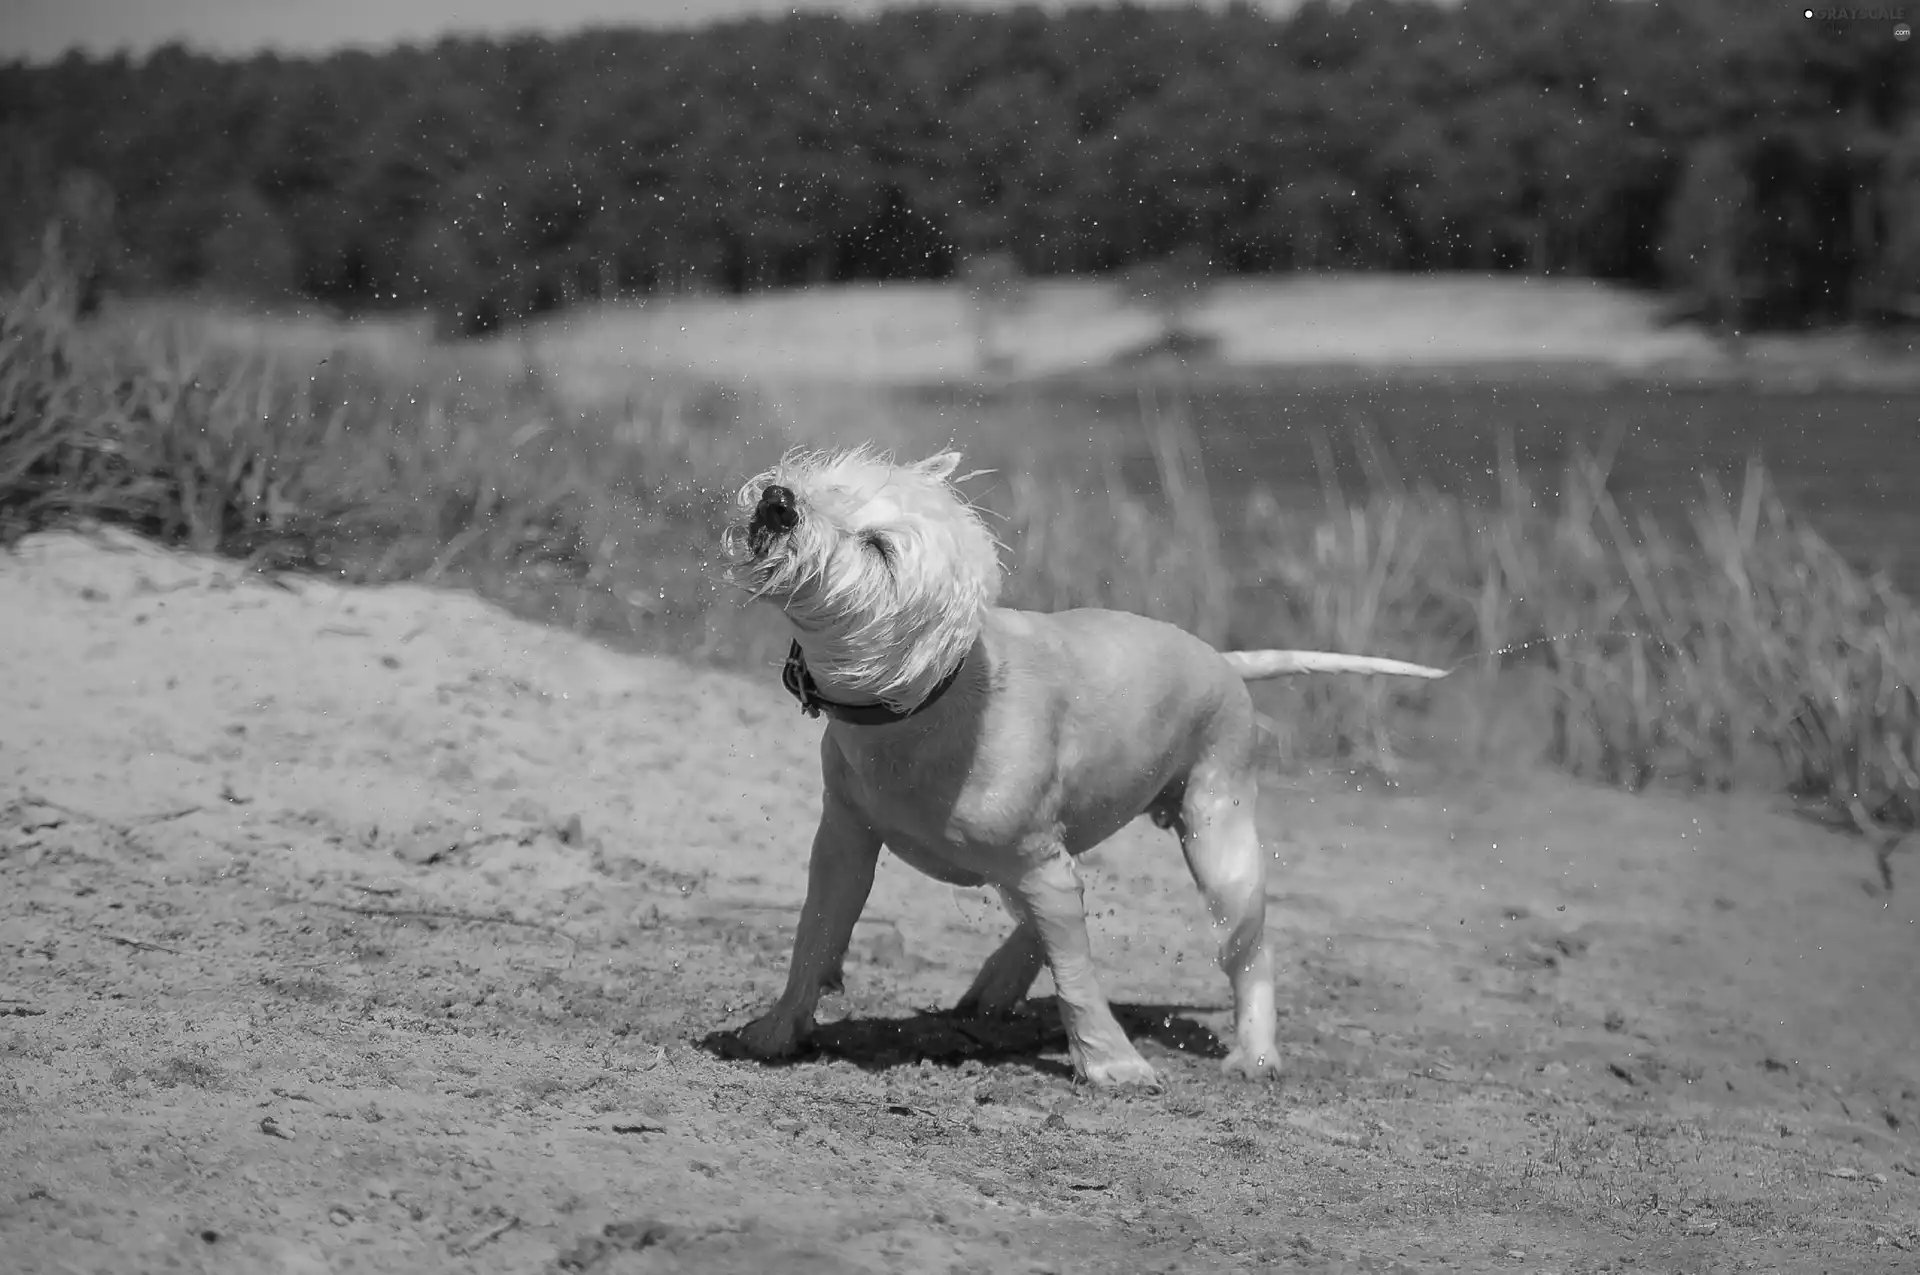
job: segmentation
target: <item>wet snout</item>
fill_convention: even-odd
[[[790,489],[776,484],[767,486],[763,491],[749,523],[747,539],[749,549],[756,557],[765,553],[774,539],[791,531],[798,524],[800,516]]]

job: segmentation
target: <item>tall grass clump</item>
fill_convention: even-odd
[[[726,648],[730,631],[704,623],[722,599],[708,569],[715,527],[737,474],[747,471],[746,442],[728,427],[732,405],[718,390],[677,411],[678,396],[629,402],[623,411],[582,412],[559,401],[527,373],[506,375],[454,362],[406,374],[345,351],[297,368],[264,352],[225,348],[181,322],[149,322],[130,331],[77,325],[70,291],[54,273],[46,272],[0,306],[0,544],[40,527],[79,520],[117,523],[191,549],[243,558],[261,567],[321,571],[362,582],[413,580],[469,585],[525,614],[649,645],[669,645],[693,655]]]
[[[1451,517],[1431,518],[1407,611],[1428,602],[1426,632],[1456,632],[1466,638],[1457,656],[1482,679],[1482,696],[1497,696],[1514,668],[1540,668],[1549,680],[1547,759],[1572,773],[1634,790],[1659,781],[1726,789],[1745,779],[1766,778],[1862,830],[1913,826],[1920,809],[1920,613],[1883,578],[1861,575],[1783,503],[1757,458],[1747,466],[1737,501],[1710,474],[1680,528],[1623,510],[1610,493],[1608,458],[1576,449],[1568,460],[1555,506],[1536,500],[1503,446],[1500,499],[1485,509],[1429,496],[1424,504],[1452,505]]]
[[[1554,759],[1569,769],[1633,787],[1667,777],[1727,788],[1761,761],[1789,788],[1866,831],[1886,825],[1912,827],[1920,811],[1920,613],[1883,578],[1862,575],[1784,505],[1758,460],[1749,464],[1736,502],[1708,475],[1681,539],[1646,518],[1629,520],[1607,495],[1600,466],[1582,459],[1560,527],[1561,558],[1588,566],[1576,604],[1541,618],[1542,626],[1570,620],[1588,627],[1551,637],[1558,696]]]
[[[1679,527],[1622,509],[1609,490],[1608,456],[1574,449],[1552,502],[1537,497],[1502,443],[1497,497],[1486,505],[1400,484],[1389,472],[1376,472],[1366,496],[1351,499],[1329,485],[1322,509],[1309,520],[1254,503],[1241,573],[1271,586],[1296,641],[1350,651],[1374,650],[1454,666],[1488,714],[1523,689],[1525,673],[1544,675],[1548,760],[1573,774],[1632,789],[1664,781],[1726,790],[1742,780],[1767,779],[1862,831],[1913,827],[1920,817],[1920,611],[1882,577],[1862,575],[1784,504],[1759,460],[1749,462],[1736,499],[1711,474]],[[1378,758],[1391,749],[1383,687],[1330,684],[1311,688],[1340,745]]]

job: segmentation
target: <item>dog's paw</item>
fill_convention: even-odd
[[[1264,1080],[1279,1079],[1281,1072],[1277,1048],[1269,1047],[1257,1054],[1237,1046],[1221,1063],[1221,1072],[1228,1077],[1252,1080]]]
[[[807,1034],[808,1025],[783,1018],[772,1012],[747,1024],[734,1033],[732,1038],[741,1056],[762,1061],[772,1061],[792,1057],[799,1049]]]
[[[1153,1067],[1137,1054],[1081,1064],[1080,1071],[1083,1078],[1093,1088],[1106,1090],[1129,1088],[1139,1088],[1157,1091],[1164,1087]]]

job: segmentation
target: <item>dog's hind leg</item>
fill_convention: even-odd
[[[806,896],[798,926],[785,991],[768,1013],[741,1028],[737,1037],[749,1054],[763,1060],[791,1055],[812,1030],[818,998],[828,985],[839,982],[845,954],[855,925],[869,897],[883,840],[829,783],[813,845]]]
[[[1222,1066],[1224,1072],[1257,1078],[1279,1074],[1272,962],[1265,932],[1265,855],[1258,839],[1255,816],[1256,786],[1251,776],[1201,772],[1190,780],[1172,829],[1179,835],[1189,869],[1206,902],[1219,940],[1218,959],[1231,984],[1235,1003],[1235,1042]]]
[[[1139,1054],[1114,1017],[1097,979],[1085,917],[1082,885],[1073,860],[1061,846],[1004,891],[1022,926],[1037,935],[1056,986],[1062,1019],[1075,1069],[1090,1085],[1102,1088],[1132,1085],[1158,1087],[1159,1080],[1153,1069]]]
[[[1021,922],[1001,945],[986,960],[967,991],[956,1005],[955,1014],[968,1017],[999,1017],[1010,1013],[1027,995],[1045,963],[1046,954],[1038,933],[1032,925]],[[1019,914],[1010,899],[1008,910],[1019,920]]]

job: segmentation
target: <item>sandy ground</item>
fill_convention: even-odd
[[[1184,314],[1187,327],[1215,341],[1211,365],[1225,369],[1338,365],[1399,370],[1484,364],[1579,363],[1630,372],[1676,367],[1699,370],[1724,364],[1728,352],[1696,328],[1661,324],[1661,296],[1594,281],[1439,274],[1290,276],[1225,280],[1208,288]],[[737,297],[690,297],[592,307],[534,321],[525,332],[459,347],[513,372],[533,356],[585,398],[625,390],[638,372],[699,380],[819,380],[865,384],[909,384],[965,380],[982,373],[978,312],[970,293],[958,284],[895,282],[815,286]],[[1161,337],[1160,319],[1121,283],[1096,278],[1028,282],[1013,303],[993,310],[990,337],[1001,377],[1053,376],[1108,368]],[[427,363],[438,350],[425,319],[374,316],[357,322],[162,306],[163,312],[193,319],[222,344],[267,347],[289,358],[317,360],[337,350],[401,362]],[[121,313],[137,326],[155,307],[128,304]]]
[[[771,386],[794,391],[977,383],[997,386],[1029,379],[1139,374],[1141,354],[1165,335],[1157,314],[1120,281],[1084,278],[1031,280],[990,318],[991,367],[982,364],[979,311],[968,289],[956,283],[899,282],[822,285],[740,296],[696,296],[582,307],[491,339],[441,344],[425,315],[367,316],[350,322],[315,314],[262,313],[204,302],[126,301],[114,307],[108,326],[142,331],[162,316],[198,328],[219,346],[261,351],[292,365],[314,365],[341,351],[406,374],[439,379],[462,369],[516,377],[533,364],[568,401],[597,407],[726,384],[764,401]],[[1912,337],[1844,330],[1717,340],[1695,325],[1664,321],[1671,297],[1600,281],[1449,273],[1425,275],[1341,274],[1230,278],[1210,286],[1184,311],[1183,324],[1212,345],[1180,374],[1219,377],[1384,374],[1454,377],[1471,372],[1671,380],[1683,383],[1758,383],[1793,392],[1845,386],[1907,392],[1920,385],[1920,364]],[[819,424],[802,413],[791,432],[810,439]],[[767,406],[781,414],[780,391]]]
[[[1406,783],[1384,792],[1324,778],[1275,775],[1262,802],[1281,962],[1283,1083],[1252,1087],[1217,1075],[1227,991],[1205,948],[1203,914],[1170,839],[1142,825],[1097,854],[1090,886],[1108,988],[1169,1085],[1160,1096],[1095,1097],[1071,1083],[1050,1008],[989,1033],[923,1011],[955,998],[1005,925],[987,901],[885,864],[816,1054],[782,1069],[730,1060],[711,1033],[743,1022],[779,986],[815,810],[816,735],[768,675],[750,679],[613,654],[451,592],[266,581],[126,538],[58,534],[0,556],[0,1268],[10,1272],[691,1271],[1892,1271],[1920,1269],[1920,874],[1885,891],[1867,851],[1744,799],[1627,798],[1528,773]]]
[[[1187,308],[1184,321],[1193,332],[1213,339],[1217,364],[1231,368],[1332,364],[1401,369],[1483,363],[1586,362],[1626,370],[1715,362],[1722,354],[1707,336],[1691,328],[1659,325],[1660,297],[1594,281],[1451,275],[1292,276],[1222,281]],[[967,289],[946,283],[876,283],[799,288],[742,298],[692,298],[642,306],[590,308],[532,325],[530,335],[545,361],[573,384],[616,381],[638,367],[669,367],[713,377],[814,377],[873,383],[917,383],[969,378],[981,372],[977,312]],[[1047,376],[1102,369],[1157,340],[1160,318],[1119,283],[1096,280],[1046,280],[1027,283],[1015,304],[994,310],[990,339],[1006,376]]]

